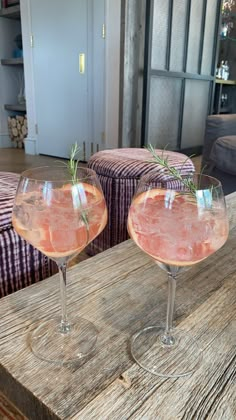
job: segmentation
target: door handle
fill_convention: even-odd
[[[85,72],[85,55],[84,53],[80,53],[79,56],[79,72],[82,74],[86,73]]]

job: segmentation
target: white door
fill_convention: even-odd
[[[97,3],[104,4],[104,0],[72,0],[68,2],[64,0],[31,0],[31,8],[32,30],[34,42],[33,54],[36,119],[38,130],[37,140],[39,153],[59,157],[68,157],[71,145],[77,141],[81,150],[81,159],[85,161],[93,150],[98,148],[102,138],[97,137],[97,130],[104,131],[101,127],[96,127],[97,121],[104,126],[104,116],[98,119],[96,109],[104,109],[104,94],[99,98],[96,92],[96,74],[91,67],[97,64],[91,59],[95,56],[93,46],[95,33],[94,29],[100,26],[100,38],[102,38],[101,17],[96,15]],[[103,68],[98,70],[100,78],[100,70],[104,76],[105,59],[104,48],[101,43],[101,51],[97,50],[96,54],[102,57]],[[81,57],[82,53],[84,58],[84,68]],[[90,34],[91,29],[94,33],[92,38]],[[93,22],[94,28],[91,28],[91,22]],[[92,147],[91,143],[99,145]]]

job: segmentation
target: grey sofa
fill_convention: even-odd
[[[211,115],[207,117],[206,124],[204,144],[203,148],[202,165],[203,172],[215,177],[221,181],[225,195],[226,195],[236,190],[236,114],[221,114],[217,115]]]

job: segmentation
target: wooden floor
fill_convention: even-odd
[[[47,166],[52,164],[59,160],[63,161],[63,159],[52,157],[40,155],[29,155],[25,153],[23,149],[6,148],[4,149],[0,149],[0,171],[7,171],[11,172],[20,173],[29,168],[43,166]]]
[[[201,165],[202,159],[202,155],[199,155],[201,156],[197,156],[190,159],[193,161],[197,174],[198,173],[202,172],[201,171]]]
[[[63,159],[41,155],[29,155],[25,154],[24,150],[20,149],[8,148],[10,149],[0,149],[0,171],[6,171],[20,173],[29,168],[33,167],[50,165],[54,163],[59,160],[63,161]],[[192,158],[197,172],[200,172],[201,166],[201,155],[196,157]],[[82,167],[85,164],[81,163]]]

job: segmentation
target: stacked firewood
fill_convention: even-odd
[[[24,140],[26,137],[28,133],[27,116],[23,116],[17,115],[13,117],[8,117],[8,123],[9,135],[15,147],[19,148],[23,148],[24,146]]]

